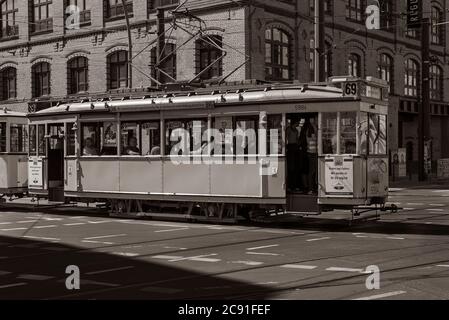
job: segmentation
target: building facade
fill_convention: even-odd
[[[131,22],[132,60],[128,52],[128,36],[124,9],[121,0],[1,0],[0,7],[2,24],[0,36],[0,105],[19,111],[35,110],[72,98],[87,98],[93,95],[115,93],[132,85],[135,89],[153,87],[159,82],[217,83],[223,81],[241,81],[254,80],[267,82],[312,81],[314,72],[314,0],[126,0],[126,10]],[[389,139],[391,151],[406,147],[410,172],[415,172],[418,158],[418,115],[420,96],[421,53],[420,32],[406,29],[406,1],[381,0],[381,30],[367,30],[365,10],[370,0],[325,0],[325,72],[327,76],[338,75],[374,76],[387,80],[390,84],[391,105],[390,110]],[[433,159],[449,158],[449,145],[443,142],[449,137],[449,104],[447,76],[449,72],[447,49],[448,29],[443,25],[431,28],[431,75],[432,119]],[[449,0],[424,1],[424,12],[434,23],[446,21]],[[164,24],[158,16],[158,8],[163,8]]]

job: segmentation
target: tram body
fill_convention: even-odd
[[[114,214],[133,213],[152,216],[181,216],[194,219],[235,219],[239,212],[318,212],[340,208],[350,209],[373,204],[385,204],[388,194],[387,119],[388,107],[386,83],[372,79],[368,80],[335,78],[331,85],[262,87],[230,92],[222,91],[181,93],[117,101],[109,100],[61,105],[29,115],[30,134],[29,179],[29,192],[33,195],[59,201],[86,199],[108,201]],[[314,117],[318,120],[318,194],[302,194],[287,188],[288,170],[289,163],[286,154],[286,128],[290,119],[303,116]],[[255,152],[212,154],[196,153],[192,145],[187,144],[182,153],[174,153],[173,133],[181,127],[189,132],[226,129],[252,128],[257,132]],[[234,152],[239,138],[237,132],[228,144]],[[166,207],[179,209],[178,214],[162,213]],[[125,149],[136,150],[134,154],[124,153]],[[133,137],[138,146],[129,146]]]
[[[28,127],[28,121],[25,113],[14,112],[5,108],[0,110],[0,197],[7,196],[12,196],[16,195],[20,197],[27,193],[28,181],[27,171],[28,167],[27,151],[28,137],[27,129]]]

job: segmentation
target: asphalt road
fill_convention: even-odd
[[[273,299],[449,299],[449,190],[393,189],[390,200],[404,209],[396,214],[383,214],[379,221],[359,220],[349,226],[346,216],[339,212],[318,217],[293,218],[284,216],[277,221],[248,225],[219,225],[110,218],[106,215],[91,210],[66,208],[44,212],[4,209],[0,210],[0,299]],[[66,289],[66,267],[76,265],[80,271],[80,290]],[[365,284],[368,276],[367,267],[373,265],[380,268],[380,290],[368,290]]]

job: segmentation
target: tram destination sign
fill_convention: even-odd
[[[407,28],[410,29],[417,29],[421,28],[423,16],[423,9],[422,0],[407,0]]]

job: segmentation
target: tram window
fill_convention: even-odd
[[[251,119],[245,118],[241,118],[237,117],[235,120],[236,125],[235,138],[235,144],[236,155],[257,155],[258,151],[257,129],[258,118]]]
[[[27,130],[26,131],[27,126],[26,125],[18,124],[11,124],[10,127],[10,152],[15,153],[23,153],[27,152],[26,149],[28,137]]]
[[[141,155],[141,149],[139,148],[140,144],[140,135],[139,133],[140,129],[140,125],[134,122],[130,123],[123,122],[121,126],[121,132],[122,150],[121,154],[124,155],[137,156]]]
[[[43,125],[38,125],[38,155],[41,156],[45,156],[46,154],[46,148],[45,129],[45,125],[41,124]]]
[[[166,122],[166,155],[173,155],[202,154],[203,147],[207,145],[202,139],[203,135],[207,128],[207,121],[203,120],[171,120]]]
[[[67,123],[67,131],[66,137],[67,145],[67,156],[74,156],[76,155],[75,140],[75,132],[73,129],[74,124],[72,123]]]
[[[368,151],[368,114],[365,112],[361,112],[359,118],[360,116],[359,123],[360,121],[359,128],[359,139],[360,147],[359,154],[364,155],[366,155]]]
[[[269,115],[267,120],[268,122],[267,130],[268,128],[267,137],[267,154],[272,155],[277,155],[282,154],[282,115]]]
[[[6,152],[6,143],[7,139],[6,134],[6,123],[2,122],[1,124],[0,122],[0,152]]]
[[[341,126],[341,140],[340,138],[341,143],[340,148],[342,154],[357,154],[356,145],[356,132],[357,112],[342,112],[340,116]]]
[[[323,154],[337,154],[337,123],[337,113],[322,113],[322,146]]]
[[[63,150],[63,137],[59,138],[59,136],[64,135],[64,128],[62,124],[57,124],[59,125],[50,125],[48,128],[50,137],[49,141],[50,145],[50,150]]]
[[[103,122],[105,123],[100,123],[98,127],[100,128],[100,134],[97,139],[97,145],[101,151],[99,155],[117,156],[117,146],[118,142],[117,127],[117,123],[113,122]]]
[[[215,135],[219,133],[219,136],[214,136],[213,146],[213,150],[210,151],[212,155],[234,155],[233,140],[233,117],[218,117],[214,119],[214,123],[213,128],[218,131],[215,131]]]
[[[387,139],[386,134],[387,136],[386,127],[386,115],[369,114],[369,153],[375,155],[384,155],[387,153],[386,146]]]
[[[159,156],[161,155],[160,122],[145,122],[141,124],[141,138],[142,136],[141,143],[142,155]]]
[[[36,156],[37,148],[36,142],[37,134],[37,126],[35,125],[30,125],[29,128],[29,151],[30,155],[35,156]]]
[[[99,129],[100,123],[91,123],[87,124],[82,124],[82,156],[98,156],[100,148],[100,134]]]

